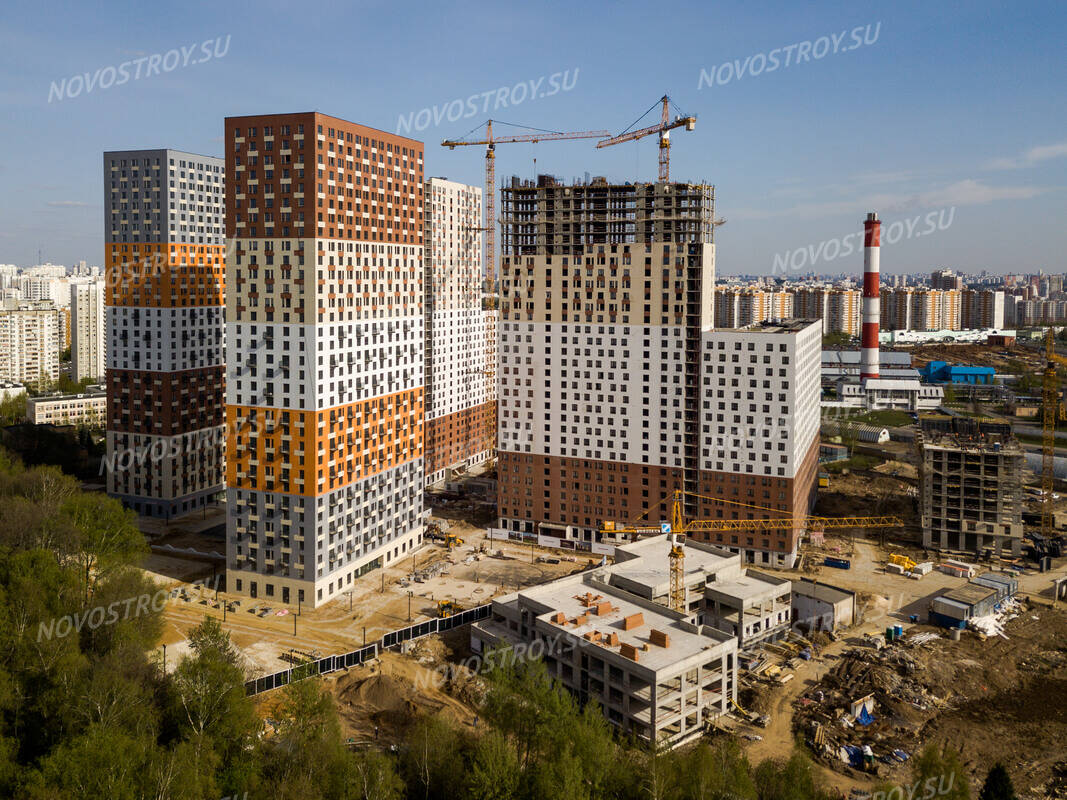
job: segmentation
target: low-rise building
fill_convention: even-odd
[[[855,593],[847,590],[810,579],[802,577],[792,581],[792,623],[803,632],[824,631],[833,631],[852,626],[856,622]]]
[[[669,537],[664,534],[615,548],[615,563],[497,598],[493,603],[491,619],[472,625],[471,641],[474,651],[523,643],[543,652],[549,674],[585,702],[595,698],[609,721],[636,738],[676,746],[699,736],[707,722],[725,713],[736,696],[737,648],[786,633],[791,619],[791,582],[742,568],[742,555],[712,545],[690,541],[684,543],[681,570],[682,610],[671,609],[671,565]]]
[[[27,401],[27,417],[32,424],[83,425],[102,427],[106,418],[107,393],[102,389],[81,394],[74,395],[54,394],[31,398]]]

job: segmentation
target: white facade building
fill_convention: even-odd
[[[89,283],[77,283],[71,285],[70,292],[72,379],[76,381],[86,378],[97,380],[103,378],[106,366],[104,285],[102,281],[96,281]]]
[[[494,377],[496,356],[495,333],[495,308],[487,308],[483,296],[483,275],[481,239],[478,234],[482,217],[482,189],[436,177],[425,183],[424,277],[426,333],[425,355],[426,407],[425,449],[426,469],[425,481],[428,486],[447,480],[449,470],[460,470],[483,463],[491,457],[494,449],[496,392]]]
[[[14,303],[9,301],[0,311],[0,380],[37,385],[57,380],[59,373],[59,357],[63,347],[65,326],[63,312],[50,303]]]

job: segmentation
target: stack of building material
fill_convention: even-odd
[[[888,563],[884,566],[887,573],[899,575],[904,575],[905,569],[902,565],[894,563]]]
[[[912,573],[917,573],[921,576],[928,574],[933,570],[934,566],[933,562],[921,562],[916,564],[912,569]]]
[[[961,561],[949,559],[940,564],[938,568],[941,572],[947,574],[965,578],[972,578],[975,574],[976,570],[974,566]]]

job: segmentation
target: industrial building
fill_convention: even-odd
[[[898,409],[913,412],[935,408],[941,404],[943,397],[943,388],[922,384],[910,367],[895,366],[882,374],[882,359],[879,348],[881,339],[880,326],[888,321],[889,327],[898,327],[901,323],[894,308],[896,293],[909,293],[912,289],[890,290],[889,303],[883,306],[880,291],[880,245],[881,223],[876,213],[870,212],[864,222],[864,258],[863,311],[861,346],[858,356],[859,368],[858,380],[849,372],[835,379],[834,398],[823,402],[824,407],[853,408],[868,410]]]
[[[921,515],[924,548],[980,554],[988,548],[995,555],[1021,556],[1023,541],[1023,474],[1025,467],[1025,452],[1011,434],[1011,424],[989,420],[931,415],[920,417],[919,458]]]
[[[712,186],[680,183],[610,184],[602,178],[567,186],[543,175],[535,183],[516,180],[503,189],[502,277],[499,396],[499,531],[514,538],[543,537],[544,543],[608,552],[615,543],[602,541],[601,522],[625,523],[641,516],[677,488],[686,492],[686,518],[746,519],[759,512],[740,503],[806,515],[814,500],[818,446],[820,323],[794,320],[729,330],[713,329],[714,243]],[[790,565],[795,558],[798,529],[718,536],[716,542],[744,554],[750,563]],[[725,509],[719,497],[738,503]]]
[[[224,488],[224,373],[223,320],[225,257],[223,218],[225,173],[222,159],[167,149],[104,152],[104,233],[106,262],[107,374],[108,408],[107,419],[107,490],[140,514],[165,518],[179,517],[218,500]],[[130,453],[151,453],[151,457],[131,458]]]
[[[856,622],[855,593],[841,588],[808,578],[801,577],[791,582],[791,590],[792,620],[793,624],[809,632],[818,631],[835,631],[850,627]]]
[[[404,557],[421,543],[423,530],[424,325],[423,320],[424,173],[422,143],[315,112],[226,118],[226,235],[234,239],[235,251],[227,269],[227,588],[230,593],[288,604],[318,606],[340,595],[361,574]]]
[[[965,628],[971,620],[994,613],[1002,603],[1016,595],[1018,588],[1017,578],[1006,574],[987,572],[971,580],[967,584],[939,595],[933,599],[930,609],[930,623],[949,628]]]
[[[726,713],[736,697],[738,646],[777,637],[789,629],[791,582],[744,570],[740,556],[719,547],[689,541],[684,544],[681,571],[682,600],[678,611],[670,607],[671,564],[669,536],[662,535],[617,547],[615,563],[494,599],[491,618],[471,626],[472,649],[481,652],[497,646],[540,643],[548,672],[585,702],[595,698],[609,722],[640,739],[675,746],[700,736],[704,723]]]
[[[495,449],[496,427],[496,373],[495,306],[483,293],[483,271],[480,239],[477,233],[482,221],[482,189],[434,177],[425,182],[424,288],[425,292],[425,485],[442,484],[454,474],[489,461]]]
[[[931,361],[919,371],[923,379],[929,383],[980,385],[992,385],[995,380],[995,369],[991,367],[977,367],[973,366],[949,364],[943,361]]]

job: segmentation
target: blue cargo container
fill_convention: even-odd
[[[849,559],[826,557],[823,565],[842,569],[850,569],[851,564]]]
[[[944,628],[955,629],[962,629],[966,628],[966,620],[955,619],[946,615],[933,611],[929,611],[929,619],[930,623]]]

